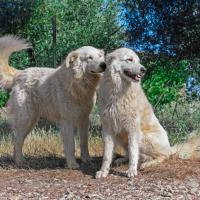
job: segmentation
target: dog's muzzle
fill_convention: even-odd
[[[140,70],[143,75],[146,73],[146,68],[145,67],[141,67]]]
[[[132,70],[124,70],[124,74],[128,77],[137,82],[140,81],[140,80],[144,74],[145,73],[142,73],[136,74],[131,71]]]
[[[101,62],[99,66],[104,72],[106,68],[106,63],[105,62]]]

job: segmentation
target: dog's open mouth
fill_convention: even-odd
[[[124,74],[130,78],[136,81],[141,81],[139,80],[143,77],[142,76],[141,74],[134,74],[129,70],[124,70]]]
[[[91,71],[92,74],[97,74],[102,73],[106,70],[102,70],[97,72],[95,71]]]

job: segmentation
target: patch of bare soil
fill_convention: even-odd
[[[101,158],[94,158],[91,164],[81,166],[79,170],[71,170],[65,169],[64,159],[55,157],[48,157],[44,158],[27,158],[27,169],[16,169],[13,164],[12,160],[8,158],[1,158],[0,163],[0,200],[8,199],[15,200],[35,199],[64,200],[64,199],[75,200],[89,199],[100,200],[104,199],[109,200],[121,200],[125,199],[134,200],[184,200],[200,200],[200,162],[198,161],[181,160],[176,158],[172,158],[168,161],[159,166],[141,171],[139,171],[139,175],[131,179],[126,178],[122,172],[127,169],[127,165],[125,165],[118,167],[113,166],[109,177],[101,179],[94,179],[95,173],[100,167],[101,163]]]

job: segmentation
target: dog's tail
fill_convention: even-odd
[[[19,74],[19,70],[16,69],[10,66],[9,65],[9,58],[12,53],[15,52],[25,49],[30,48],[32,46],[23,39],[19,39],[18,37],[11,35],[7,35],[0,38],[0,88],[9,89],[11,89],[14,81],[14,78]]]
[[[186,159],[191,159],[200,160],[200,129],[198,130],[196,130],[189,134],[187,139],[184,143],[178,144],[172,147],[173,153],[175,153],[179,158]]]

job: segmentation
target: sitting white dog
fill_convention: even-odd
[[[144,163],[141,167],[146,167],[161,162],[168,157],[169,157],[171,150],[166,131],[163,128],[154,114],[153,110],[144,93],[141,86],[140,81],[145,72],[145,68],[140,63],[139,57],[131,50],[126,48],[120,48],[111,53],[106,56],[106,62],[107,66],[100,84],[99,100],[100,106],[100,113],[102,124],[104,143],[104,152],[102,165],[100,170],[96,174],[96,178],[105,177],[108,175],[113,154],[115,144],[118,143],[126,150],[129,160],[129,167],[126,173],[129,178],[137,175],[138,162],[139,156],[139,148],[141,149],[141,153],[152,157],[154,160]]]

